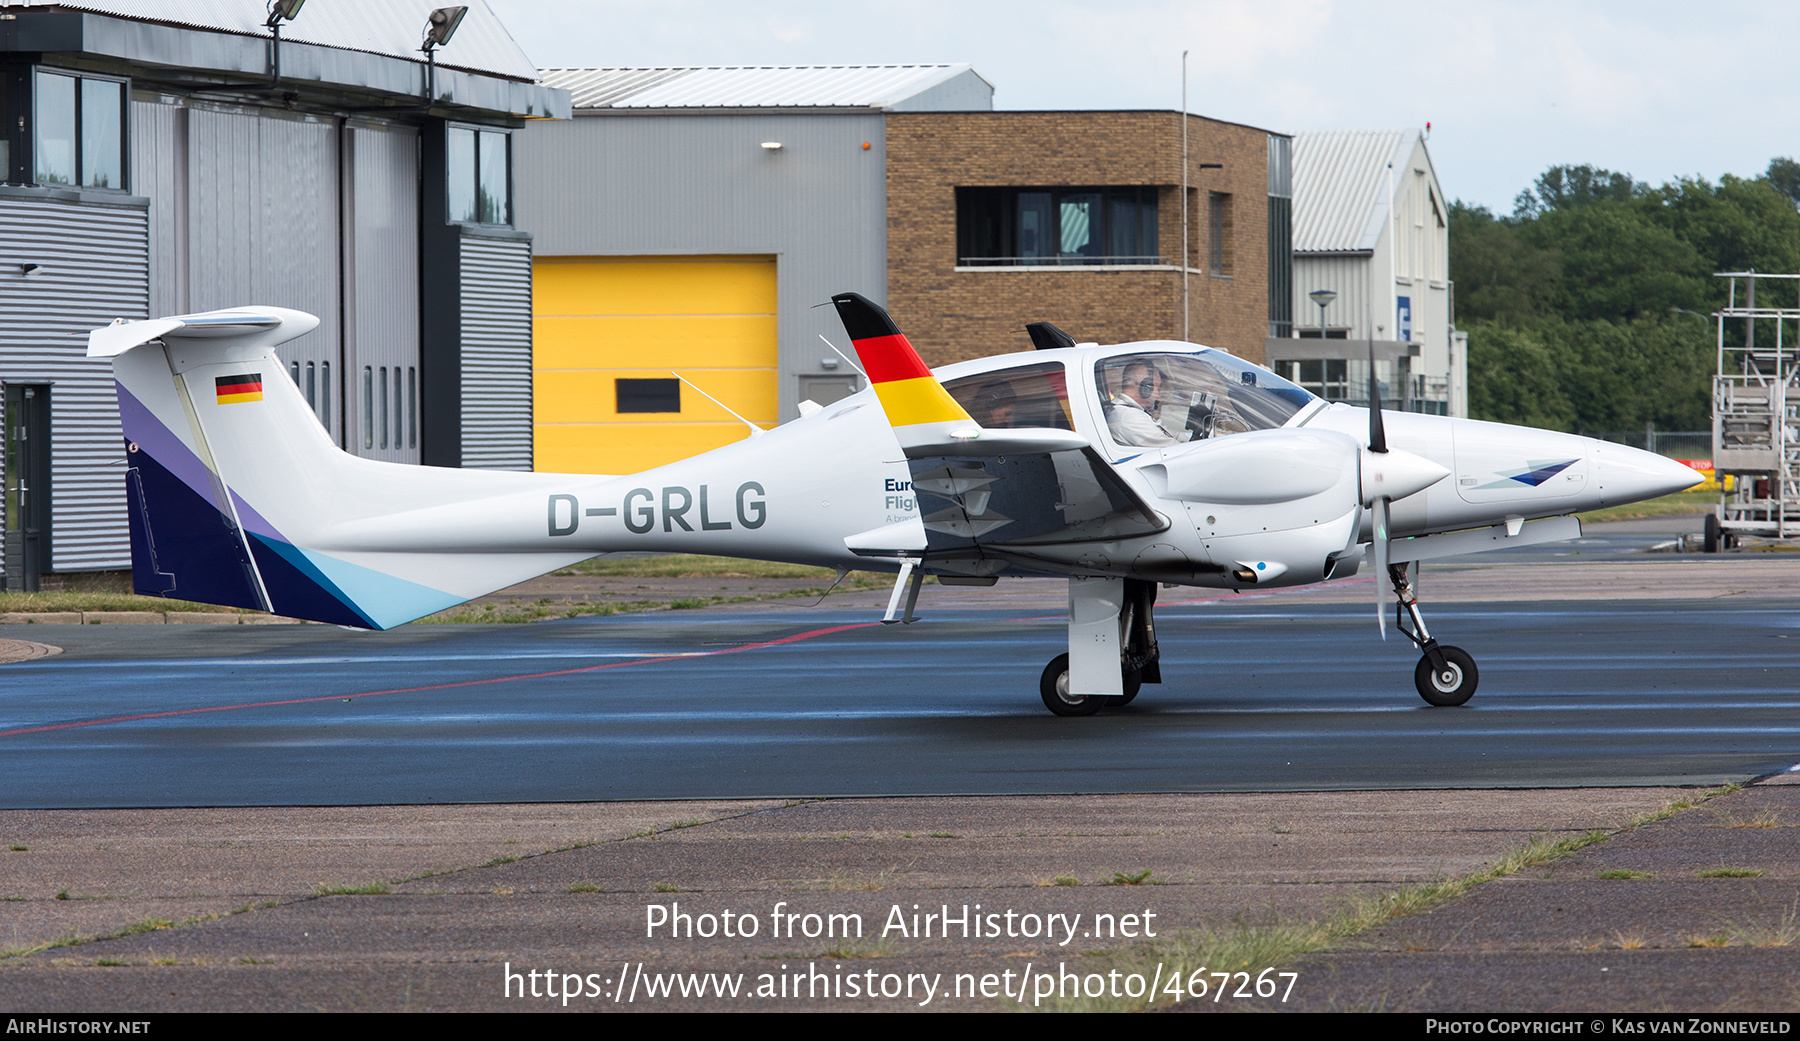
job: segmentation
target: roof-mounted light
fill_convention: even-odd
[[[273,29],[277,28],[281,22],[292,21],[296,18],[304,4],[306,0],[271,0],[268,4],[268,16],[264,26]]]

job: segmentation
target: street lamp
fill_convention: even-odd
[[[1338,294],[1333,290],[1321,289],[1310,292],[1307,296],[1320,308],[1320,339],[1326,338],[1325,314],[1326,308],[1337,299]]]
[[[437,102],[435,90],[435,49],[449,43],[467,12],[467,6],[454,6],[436,9],[431,12],[424,28],[422,51],[427,55],[428,71],[426,94],[427,108]]]

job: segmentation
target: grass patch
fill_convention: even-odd
[[[224,613],[261,615],[265,612],[156,597],[137,596],[129,593],[62,591],[0,593],[0,613],[33,613],[87,611],[136,611]]]
[[[835,573],[827,568],[695,554],[656,554],[652,555],[606,555],[594,557],[554,572],[559,576],[651,577],[675,578],[714,577],[723,578],[830,579]]]
[[[1623,880],[1649,878],[1653,877],[1653,873],[1627,869],[1612,869],[1598,872],[1595,877],[1604,880]]]
[[[882,958],[891,956],[895,951],[891,936],[861,939],[847,938],[826,949],[819,954],[819,958],[840,959]]]
[[[1174,975],[1185,980],[1195,972],[1249,971],[1254,975],[1267,968],[1281,968],[1307,955],[1333,946],[1390,921],[1428,911],[1487,882],[1556,861],[1597,842],[1670,817],[1740,787],[1734,784],[1697,793],[1630,820],[1614,831],[1597,830],[1558,839],[1543,838],[1508,853],[1484,871],[1405,888],[1395,892],[1358,898],[1336,913],[1316,921],[1267,925],[1235,924],[1229,927],[1185,931],[1146,945],[1112,952],[1092,952],[1106,965],[1099,971],[1140,972],[1147,981],[1156,974],[1160,962],[1164,980]],[[1043,1008],[1058,1011],[1138,1011],[1170,1001],[1160,994],[1152,1004],[1142,998],[1079,998],[1048,1001]]]
[[[1134,886],[1148,884],[1160,884],[1157,880],[1151,879],[1152,872],[1150,868],[1134,874],[1129,874],[1121,872],[1115,872],[1112,879],[1108,884],[1116,886]]]
[[[22,845],[11,845],[8,850],[15,852],[21,852],[28,851],[29,847]]]
[[[676,884],[668,882],[655,882],[652,887],[653,891],[659,893],[677,893],[681,891]]]
[[[794,598],[819,599],[828,593],[889,587],[891,580],[878,575],[869,577],[862,573],[854,573],[833,590],[829,585],[785,590],[773,590],[752,595],[713,595],[603,602],[540,599],[535,603],[523,604],[515,600],[505,603],[467,604],[416,620],[413,624],[511,624],[592,616],[602,617],[662,610],[694,609],[726,604]]]
[[[1766,872],[1761,869],[1734,867],[1723,867],[1712,869],[1707,869],[1696,872],[1697,877],[1706,878],[1749,878],[1762,877]]]
[[[927,837],[938,839],[953,839],[956,837],[954,834],[946,832],[930,832]]]
[[[1684,491],[1640,502],[1582,513],[1577,515],[1583,523],[1629,520],[1663,516],[1687,515],[1705,512],[1719,504],[1718,491]]]
[[[321,884],[314,889],[314,896],[381,895],[389,894],[392,888],[390,884],[383,882],[373,882],[360,885],[338,884]]]
[[[1780,814],[1773,810],[1766,810],[1748,818],[1742,818],[1729,812],[1721,811],[1714,813],[1721,827],[1730,828],[1748,828],[1752,829],[1785,827]]]
[[[1070,875],[1058,876],[1053,879],[1053,885],[1060,887],[1075,887],[1081,884],[1078,877]]]
[[[1771,925],[1733,923],[1727,927],[1727,933],[1735,944],[1754,947],[1788,947],[1800,939],[1800,897]]]
[[[594,884],[587,882],[579,882],[567,887],[567,892],[574,894],[581,893],[592,893],[603,892],[602,888]]]

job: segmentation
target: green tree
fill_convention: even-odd
[[[1534,181],[1533,188],[1521,193],[1515,201],[1515,218],[1528,219],[1550,211],[1574,209],[1599,202],[1623,202],[1629,200],[1646,187],[1628,175],[1585,165],[1563,165],[1552,167]]]
[[[1524,240],[1517,222],[1495,218],[1486,208],[1457,202],[1452,203],[1448,226],[1450,259],[1456,284],[1456,302],[1458,322],[1542,315],[1561,308],[1563,284],[1560,255]]]
[[[1450,209],[1451,273],[1457,284],[1457,323],[1469,332],[1470,413],[1478,418],[1600,433],[1640,429],[1647,421],[1663,428],[1702,429],[1710,422],[1710,379],[1716,360],[1713,323],[1701,316],[1724,303],[1725,284],[1712,274],[1722,271],[1800,272],[1800,162],[1776,158],[1763,177],[1680,178],[1653,189],[1624,174],[1588,166],[1553,166],[1522,194],[1512,216],[1498,218],[1484,208],[1456,202]]]

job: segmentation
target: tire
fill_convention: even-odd
[[[1132,670],[1124,673],[1123,678],[1123,696],[1116,701],[1117,706],[1129,705],[1140,692],[1142,684],[1142,676],[1140,670]]]
[[[1438,675],[1433,668],[1429,656],[1422,656],[1415,670],[1415,685],[1422,698],[1429,704],[1436,707],[1450,707],[1464,705],[1475,693],[1478,682],[1478,671],[1473,658],[1459,647],[1440,646],[1439,650],[1448,666],[1449,676]]]
[[[1061,716],[1089,716],[1099,711],[1109,699],[1092,696],[1073,696],[1068,693],[1069,657],[1066,653],[1057,656],[1050,661],[1044,670],[1040,681],[1040,692],[1045,706],[1054,714]]]
[[[1713,554],[1720,552],[1721,548],[1721,527],[1718,515],[1709,512],[1704,519],[1702,549],[1704,553]]]

